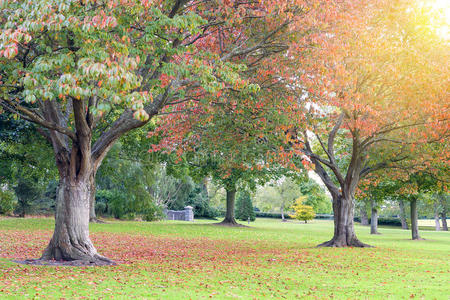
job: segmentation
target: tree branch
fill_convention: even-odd
[[[69,137],[74,141],[76,141],[76,137],[75,133],[67,128],[62,127],[56,123],[50,122],[42,118],[38,115],[30,110],[18,104],[13,101],[4,98],[0,100],[0,104],[5,103],[9,105],[16,113],[20,113],[27,118],[28,121],[35,123],[49,129],[57,131]]]
[[[275,29],[267,34],[259,43],[252,47],[247,48],[242,50],[239,50],[240,47],[237,47],[230,52],[224,56],[219,59],[222,61],[226,61],[236,56],[245,55],[255,51],[265,46],[265,44],[268,40],[279,32],[289,24],[292,22],[290,20],[286,20],[285,22]]]
[[[327,188],[333,196],[335,196],[339,195],[339,190],[333,182],[332,180],[321,164],[322,161],[318,159],[319,158],[316,155],[310,156],[312,162],[314,163],[315,167],[314,171],[321,179]],[[306,132],[303,132],[306,150],[307,151],[313,154],[309,141],[307,137]]]

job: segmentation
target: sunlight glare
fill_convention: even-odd
[[[449,41],[450,37],[450,0],[424,0],[424,5],[430,9],[434,19],[430,20],[437,33],[442,37]]]

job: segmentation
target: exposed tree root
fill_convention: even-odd
[[[108,223],[100,219],[96,218],[90,218],[89,222],[92,223],[107,224],[108,224]]]
[[[224,219],[223,221],[218,223],[214,223],[213,225],[223,226],[234,227],[249,227],[244,225],[243,225],[236,222],[235,219],[230,220],[228,219]]]
[[[89,237],[77,239],[73,236],[62,234],[58,240],[55,236],[51,239],[49,244],[43,253],[42,257],[36,261],[47,262],[65,262],[69,265],[73,265],[75,260],[75,265],[114,265],[115,262],[103,256],[98,254]]]
[[[364,248],[375,247],[361,242],[358,239],[354,238],[348,242],[345,240],[341,239],[339,240],[334,238],[329,241],[320,244],[315,247],[355,247]]]
[[[118,265],[113,261],[98,255],[98,257],[94,256],[88,260],[57,260],[35,259],[29,259],[22,261],[13,260],[13,262],[21,264],[33,265],[54,266],[107,266]]]

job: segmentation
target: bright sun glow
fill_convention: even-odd
[[[450,39],[450,0],[424,0],[424,5],[430,8],[433,15],[433,20],[432,18],[431,23],[435,26],[435,30],[436,30],[438,34],[446,39]]]

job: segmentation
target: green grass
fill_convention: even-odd
[[[152,223],[113,221],[108,224],[92,224],[91,236],[100,253],[121,262],[117,267],[49,267],[17,265],[10,260],[38,257],[51,236],[54,221],[47,218],[1,218],[0,226],[0,298],[106,298],[127,299],[131,298],[170,299],[264,299],[269,298],[356,299],[397,299],[401,298],[448,299],[450,276],[450,232],[420,232],[425,241],[410,241],[410,231],[388,228],[380,228],[382,235],[371,236],[367,227],[356,226],[358,237],[363,241],[377,247],[363,249],[349,248],[345,249],[313,248],[317,244],[330,238],[333,230],[331,221],[316,221],[306,224],[292,221],[283,223],[278,220],[259,219],[247,228],[230,228],[211,225],[212,221],[200,220],[193,223],[170,221]]]

